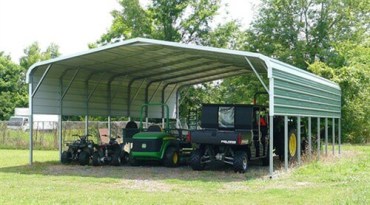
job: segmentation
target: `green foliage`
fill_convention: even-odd
[[[370,5],[369,1],[357,0],[350,1],[344,0],[328,0],[330,1],[314,0],[305,1],[299,0],[290,0],[286,1],[276,0],[263,0],[257,19],[252,24],[251,28],[248,32],[249,40],[245,50],[256,51],[294,65],[300,68],[307,68],[308,64],[312,63],[317,60],[324,62],[332,67],[339,67],[343,64],[344,60],[335,49],[335,43],[349,40],[359,43],[362,39],[362,35],[367,32],[370,26],[370,16],[367,14],[370,9]]]
[[[116,10],[112,11],[113,21],[111,26],[107,33],[102,35],[100,39],[95,44],[91,44],[88,46],[92,47],[131,38],[138,37],[144,37],[170,41],[193,42],[200,43],[211,29],[209,25],[219,8],[220,0],[151,0],[148,8],[144,8],[140,5],[139,0],[120,0],[119,2],[122,7],[121,11]]]
[[[28,107],[28,87],[25,82],[26,74],[27,69],[33,64],[37,62],[54,58],[60,55],[58,45],[52,44],[45,50],[47,51],[42,52],[37,42],[24,49],[25,56],[20,59],[20,66],[12,62],[10,57],[5,55],[4,52],[0,52],[0,116],[0,120],[8,120],[13,113],[15,107]]]
[[[15,107],[19,106],[21,107],[26,105],[28,101],[27,95],[27,91],[24,79],[25,74],[23,68],[16,64],[12,62],[10,57],[0,53],[0,113],[0,120],[7,120],[11,116],[13,112]]]
[[[335,69],[328,66],[321,62],[316,62],[309,66],[309,70],[316,74],[332,80],[338,83],[342,90],[342,126],[344,139],[351,142],[362,143],[369,141],[370,137],[370,108],[369,104],[370,100],[370,72],[369,68],[370,60],[370,50],[369,37],[363,44],[358,45],[347,43],[342,44],[342,46],[338,45],[338,50],[343,51],[342,53],[346,66]]]
[[[61,55],[59,51],[59,46],[55,44],[51,44],[47,47],[46,51],[42,52],[38,42],[34,42],[24,50],[24,52],[25,56],[21,57],[20,61],[20,65],[26,70],[30,68],[33,64],[38,62],[50,59],[57,57]]]

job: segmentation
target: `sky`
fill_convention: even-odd
[[[104,33],[109,29],[113,17],[109,14],[112,10],[121,8],[116,0],[13,0],[0,0],[0,50],[10,55],[13,61],[18,63],[20,58],[24,53],[24,49],[36,41],[38,42],[43,51],[52,43],[57,44],[62,55],[67,55],[87,50],[88,43],[95,42]],[[220,9],[221,15],[216,18],[216,23],[221,23],[226,18],[238,19],[245,28],[249,25],[255,12],[253,0],[222,0],[223,4],[228,4],[229,15],[225,15],[225,6]],[[140,0],[143,5],[147,4],[147,0]]]

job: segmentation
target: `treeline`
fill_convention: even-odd
[[[122,9],[112,11],[113,20],[109,29],[95,42],[89,44],[90,48],[99,46],[135,37],[142,37],[186,43],[257,52],[283,61],[314,73],[336,82],[342,87],[342,133],[345,141],[362,143],[370,139],[370,110],[369,106],[370,90],[370,15],[370,2],[361,0],[261,0],[257,6],[258,12],[250,26],[245,31],[237,20],[227,20],[212,27],[216,15],[227,11],[221,11],[221,0],[150,0],[148,6],[144,7],[140,5],[139,0],[119,0]],[[0,56],[1,75],[0,84],[0,119],[7,119],[16,106],[27,106],[27,90],[24,85],[24,72],[32,63],[59,55],[57,46],[53,45],[43,52],[35,44],[25,50],[25,57],[20,60],[19,65],[12,62],[3,52]],[[262,89],[255,75],[230,78],[211,83],[206,83],[183,90],[180,111],[185,116],[190,108],[196,108],[201,102],[228,103],[250,103],[254,93]]]

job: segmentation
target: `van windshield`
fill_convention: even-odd
[[[8,125],[13,126],[22,126],[23,118],[15,117],[11,117],[9,120]]]

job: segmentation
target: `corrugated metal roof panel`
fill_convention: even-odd
[[[40,81],[48,66],[52,65],[44,80],[34,96],[34,113],[45,114],[59,114],[61,96],[63,96],[63,115],[106,115],[139,117],[141,105],[149,101],[167,101],[170,105],[170,113],[175,113],[176,93],[180,87],[245,74],[250,74],[254,71],[246,61],[246,56],[257,72],[274,79],[272,107],[272,114],[289,115],[336,116],[340,115],[340,91],[339,86],[329,81],[276,60],[271,59],[260,54],[247,52],[192,45],[188,45],[170,42],[137,38],[109,45],[68,56],[64,56],[35,64],[27,72],[27,82],[32,84],[34,90]],[[161,116],[161,111],[159,106],[148,113],[153,116]]]

